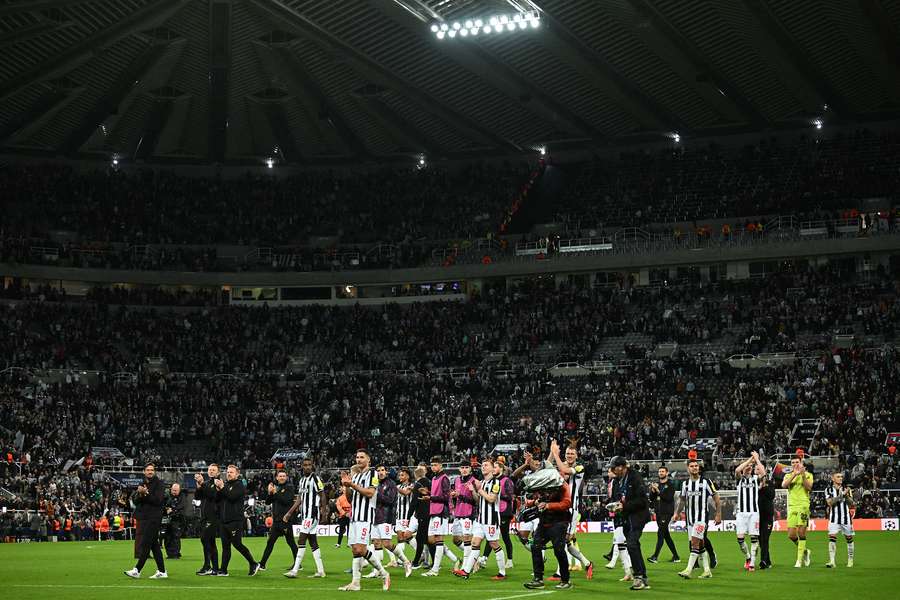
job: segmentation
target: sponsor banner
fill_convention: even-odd
[[[895,445],[900,444],[900,432],[892,432],[887,434],[885,442],[885,447],[889,446],[893,444]]]

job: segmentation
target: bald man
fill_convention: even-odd
[[[166,506],[166,514],[169,522],[166,528],[165,537],[165,548],[168,559],[181,559],[181,539],[184,528],[185,520],[184,512],[185,508],[184,496],[181,492],[180,484],[174,482],[170,489],[170,494]]]

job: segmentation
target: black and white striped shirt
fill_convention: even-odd
[[[834,498],[835,500],[831,505],[829,511],[829,521],[831,524],[844,525],[852,525],[849,502],[845,495],[846,488],[842,487],[838,488],[832,485],[825,489],[825,499]]]
[[[687,526],[691,526],[697,523],[707,524],[708,520],[708,504],[713,495],[717,493],[715,486],[708,479],[702,478],[695,480],[689,479],[682,484],[681,495],[684,501]]]
[[[412,483],[398,484],[398,493],[396,509],[396,520],[406,520],[410,519],[410,506],[412,495],[406,495],[399,493],[399,490],[405,490],[410,489],[414,486]]]
[[[377,494],[370,498],[353,489],[351,501],[351,522],[361,522],[372,523],[374,520],[375,509],[377,505]],[[379,481],[376,471],[372,468],[352,476],[352,481],[362,488],[377,488]]]
[[[758,500],[759,492],[759,485],[758,476],[754,474],[749,476],[742,476],[739,481],[737,487],[737,512],[742,513],[755,513],[759,512],[759,504]]]
[[[478,496],[478,510],[477,521],[484,525],[499,525],[501,520],[499,505],[499,497],[501,488],[500,481],[496,479],[490,479],[482,482],[482,489],[485,493],[497,495],[494,502],[489,502],[485,497],[480,494]]]
[[[316,473],[312,473],[308,476],[301,476],[298,486],[297,492],[301,499],[298,515],[301,520],[306,519],[319,519],[320,494],[324,489],[324,485],[322,481]]]
[[[569,484],[571,491],[572,509],[573,515],[580,510],[580,497],[583,491],[584,471],[584,467],[577,463],[573,468],[575,472],[570,474],[569,479]]]

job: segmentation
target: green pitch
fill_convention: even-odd
[[[342,571],[350,565],[350,553],[346,548],[334,549],[334,538],[325,538],[323,548],[327,579],[306,579],[315,567],[308,551],[300,578],[290,581],[281,575],[290,563],[287,546],[280,540],[269,562],[269,570],[249,579],[245,560],[234,552],[228,578],[198,577],[194,573],[202,564],[202,552],[198,539],[184,540],[183,560],[167,561],[169,580],[147,580],[156,569],[152,557],[145,567],[141,580],[131,580],[121,573],[134,565],[132,542],[12,544],[0,544],[0,589],[5,599],[87,599],[106,600],[197,597],[234,598],[242,600],[305,596],[311,599],[345,597],[354,593],[337,592],[337,587],[348,582],[350,577]],[[675,575],[686,564],[648,564],[651,589],[641,593],[652,598],[686,600],[750,598],[805,600],[896,598],[900,587],[900,572],[897,561],[900,551],[900,536],[895,532],[863,532],[858,534],[854,569],[845,569],[846,549],[843,540],[838,545],[837,570],[823,568],[827,557],[827,539],[824,533],[811,533],[812,567],[794,570],[795,551],[784,533],[772,535],[774,570],[746,574],[733,534],[711,533],[719,561],[712,580],[683,580]],[[593,581],[585,581],[583,572],[572,572],[573,590],[557,591],[550,586],[543,591],[528,591],[521,586],[530,576],[530,562],[521,545],[515,541],[514,567],[507,582],[492,582],[489,578],[497,569],[492,556],[487,567],[467,581],[453,577],[446,561],[440,578],[423,578],[418,570],[407,580],[400,569],[392,571],[393,587],[389,594],[398,598],[477,598],[485,600],[550,596],[584,598],[615,594],[638,595],[617,580],[623,575],[620,567],[613,571],[604,570],[602,556],[608,549],[612,538],[607,534],[582,535],[580,544],[584,553],[598,564]],[[380,580],[363,580],[363,596],[383,595]],[[265,543],[261,537],[245,540],[257,560]],[[643,536],[645,555],[652,551],[656,534]],[[685,534],[675,536],[680,549],[687,547]],[[556,564],[551,552],[548,556],[548,577]]]

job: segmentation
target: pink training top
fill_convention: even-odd
[[[449,494],[450,488],[450,482],[448,477],[442,472],[433,476],[431,487],[429,515],[445,518],[449,518],[449,506],[450,498]]]
[[[473,479],[471,475],[463,480],[462,476],[458,477],[454,483],[454,489],[457,493],[456,501],[453,513],[456,518],[471,518],[474,511],[474,498],[473,494],[465,485]]]

